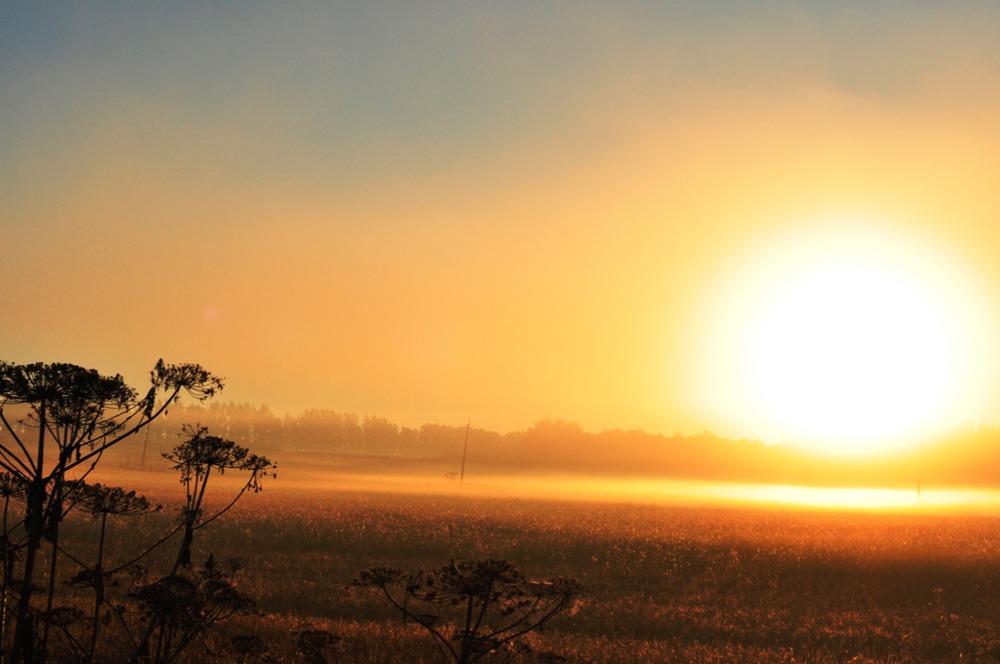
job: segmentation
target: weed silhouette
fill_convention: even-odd
[[[472,664],[495,654],[507,659],[516,655],[533,655],[550,659],[546,654],[533,652],[520,638],[541,627],[560,613],[574,614],[583,587],[573,578],[537,580],[527,578],[510,562],[499,558],[446,563],[433,571],[408,574],[394,567],[376,567],[363,571],[352,583],[352,587],[376,589],[408,621],[414,622],[430,634],[443,660],[457,664]]]

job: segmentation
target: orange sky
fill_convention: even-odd
[[[404,424],[474,422],[499,431],[524,428],[543,416],[573,420],[590,430],[618,427],[668,433],[710,430],[733,437],[780,437],[780,432],[750,417],[739,393],[719,386],[718,348],[732,345],[749,322],[718,311],[756,257],[823,218],[872,224],[945,269],[968,299],[968,349],[983,377],[971,387],[957,421],[1000,421],[997,360],[989,342],[1000,290],[1000,41],[1000,7],[911,7],[909,3],[792,3],[735,11],[726,3],[669,3],[660,8],[569,4],[470,6],[465,3],[271,7],[267,4],[5,8],[0,26],[0,183],[2,360],[76,362],[140,382],[157,358],[198,362],[229,379],[223,399],[267,405],[282,413],[314,407],[381,415]]]

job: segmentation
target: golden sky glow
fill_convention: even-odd
[[[224,398],[295,412],[311,406],[382,415],[404,424],[474,422],[489,429],[518,430],[547,415],[576,421],[589,430],[618,427],[671,433],[711,430],[725,436],[879,444],[969,422],[1000,422],[996,318],[1000,292],[1000,41],[1000,9],[990,3],[967,7],[791,2],[767,8],[735,10],[730,3],[680,3],[649,7],[376,3],[369,5],[114,5],[4,9],[0,29],[0,199],[3,360],[77,362],[141,381],[156,359],[199,362],[229,379]],[[872,330],[851,378],[826,354],[813,375],[779,358],[785,348],[807,357],[797,339],[816,330],[795,319],[795,310]],[[814,407],[789,381],[816,392],[831,382],[850,418]]]

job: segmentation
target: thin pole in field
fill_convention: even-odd
[[[460,483],[464,482],[464,478],[468,445],[469,434],[471,425],[471,417],[468,421],[464,440],[462,461],[461,465],[460,474]]]

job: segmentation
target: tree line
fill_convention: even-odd
[[[864,460],[822,458],[792,444],[769,445],[757,440],[723,438],[710,432],[664,435],[637,430],[610,430],[588,433],[578,423],[552,418],[541,419],[525,430],[501,433],[461,422],[452,424],[429,423],[415,428],[400,425],[385,417],[317,409],[305,410],[297,415],[279,416],[266,406],[220,402],[204,403],[191,400],[174,404],[163,422],[156,424],[147,455],[162,453],[174,444],[176,431],[167,421],[199,422],[226,437],[242,441],[268,453],[280,453],[294,465],[295,459],[339,459],[343,467],[360,468],[368,460],[396,461],[398,467],[420,467],[421,472],[457,472],[468,435],[468,469],[473,474],[551,472],[799,484],[911,486],[921,480],[930,485],[1000,486],[1000,428],[988,426],[970,427],[903,454]]]

